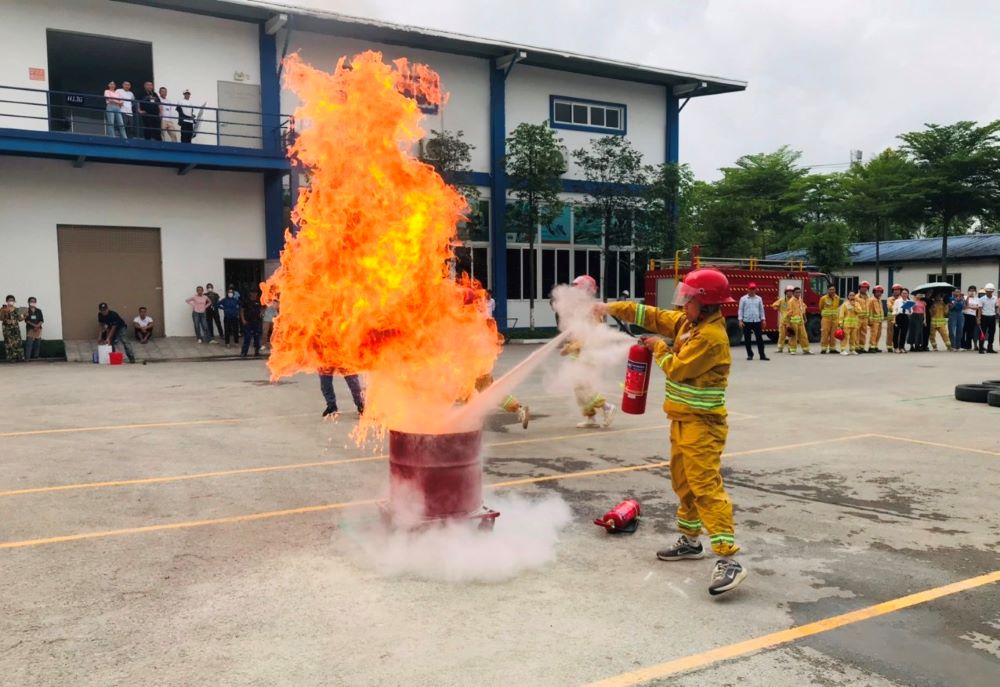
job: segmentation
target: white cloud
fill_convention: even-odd
[[[894,143],[896,134],[920,128],[926,122],[948,123],[963,119],[984,121],[1000,117],[1000,3],[990,0],[943,2],[936,0],[829,0],[825,2],[777,0],[734,2],[722,0],[632,0],[615,4],[585,0],[503,0],[438,0],[418,3],[407,0],[289,0],[291,4],[630,61],[667,68],[748,80],[747,92],[692,100],[681,115],[681,156],[701,177],[714,178],[718,169],[745,153],[770,151],[785,143],[803,151],[804,163],[846,163],[851,149],[862,149],[867,157]]]

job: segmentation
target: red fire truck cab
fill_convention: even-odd
[[[711,267],[719,270],[727,276],[735,301],[747,292],[749,283],[754,282],[765,306],[764,331],[772,341],[776,341],[778,333],[778,311],[770,306],[783,296],[786,285],[802,287],[808,315],[806,324],[810,341],[818,341],[820,334],[819,300],[832,282],[827,274],[807,270],[803,261],[783,262],[733,258],[713,258],[701,256],[699,246],[693,246],[688,260],[683,259],[680,250],[673,261],[651,260],[645,275],[645,305],[671,308],[675,288],[688,272],[703,267]],[[722,305],[731,345],[742,344],[742,331],[738,324],[738,303]]]

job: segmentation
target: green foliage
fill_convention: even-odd
[[[453,132],[446,130],[432,130],[429,137],[421,142],[418,158],[423,162],[432,166],[448,183],[453,183],[456,177],[472,171],[471,162],[471,153],[476,147],[463,140],[464,132],[460,130]],[[481,195],[479,190],[475,185],[459,184],[455,187],[464,195],[471,212],[477,209]]]
[[[643,221],[636,226],[635,241],[637,249],[644,253],[656,255],[672,256],[679,244],[691,235],[684,236],[684,229],[691,227],[697,200],[694,194],[694,176],[689,166],[670,163],[665,163],[655,167],[646,167],[646,173],[649,183],[643,198]]]
[[[809,256],[809,263],[816,266],[819,270],[828,273],[838,271],[849,263],[848,245],[850,241],[850,229],[846,223],[838,221],[815,220],[805,224],[802,231],[795,240],[792,249],[805,249]]]

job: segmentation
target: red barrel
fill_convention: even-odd
[[[390,431],[389,443],[390,487],[389,505],[393,512],[409,512],[414,499],[421,498],[423,502],[423,517],[427,519],[464,518],[482,513],[482,486],[481,431],[435,435]]]

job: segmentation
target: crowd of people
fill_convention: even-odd
[[[993,354],[997,327],[997,300],[995,284],[986,283],[982,295],[976,286],[970,286],[966,295],[959,289],[934,289],[926,293],[914,293],[900,284],[893,284],[890,297],[883,299],[884,287],[876,285],[870,294],[870,282],[862,281],[857,292],[849,292],[843,300],[832,285],[820,300],[820,354],[838,353],[843,356],[882,352],[883,330],[885,351],[900,354],[916,351],[977,351],[981,354]],[[802,296],[802,289],[789,285],[783,297],[769,305],[778,313],[778,334],[776,352],[782,353],[787,345],[789,355],[796,355],[800,346],[804,355],[812,355],[806,326],[807,308]],[[766,360],[761,332],[765,316],[764,303],[756,291],[756,284],[750,283],[747,294],[740,298],[738,314],[748,360],[754,360],[752,341],[755,334],[760,360]]]
[[[134,93],[130,82],[124,81],[120,87],[112,80],[107,85],[104,92],[105,106],[105,135],[124,139],[135,138],[150,140],[191,143],[195,135],[195,127],[197,120],[196,107],[190,98],[191,92],[185,88],[181,101],[168,98],[168,89],[161,85],[158,90],[150,80],[144,83],[143,92],[139,94]]]
[[[239,292],[232,283],[227,288],[225,298],[215,291],[213,284],[207,283],[205,287],[197,286],[195,293],[185,301],[192,309],[192,321],[196,343],[218,344],[216,337],[223,340],[226,347],[242,342],[241,357],[247,357],[252,346],[255,356],[267,352],[279,306],[277,299],[264,306],[259,302],[260,292],[255,289],[250,292],[248,299],[243,300]]]

